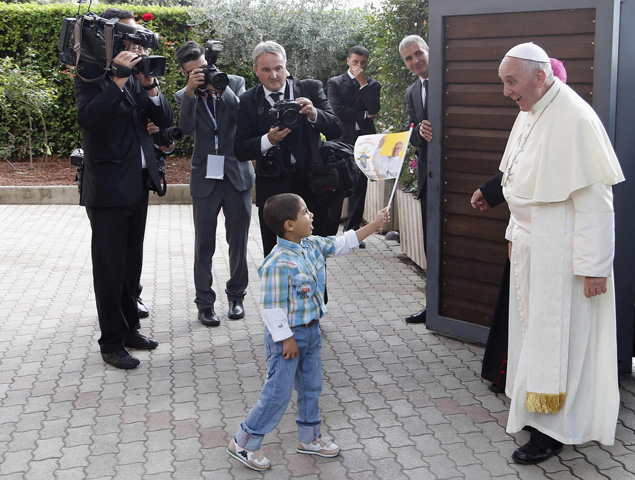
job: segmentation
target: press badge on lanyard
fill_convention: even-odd
[[[214,126],[214,134],[215,154],[208,154],[207,161],[206,178],[222,180],[224,177],[224,156],[218,154],[219,142],[218,131],[219,133],[217,122],[209,108],[207,101],[204,100],[204,104]],[[215,96],[213,101],[216,101]]]

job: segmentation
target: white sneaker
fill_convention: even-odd
[[[341,449],[328,438],[322,436],[313,440],[311,443],[297,442],[297,452],[307,454],[317,455],[323,457],[334,457],[339,455]]]
[[[235,441],[235,439],[232,439],[227,448],[228,454],[252,470],[261,471],[269,469],[271,465],[270,461],[263,454],[262,450],[254,451],[248,450],[238,446]]]

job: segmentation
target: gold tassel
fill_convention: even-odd
[[[552,394],[548,394],[532,392],[527,392],[526,399],[524,407],[526,411],[540,413],[556,413],[563,408],[566,397],[566,393]]]

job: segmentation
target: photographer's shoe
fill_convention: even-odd
[[[297,441],[297,452],[299,453],[317,455],[323,457],[334,457],[339,455],[341,449],[328,438],[321,436],[312,441],[311,443],[306,443]]]
[[[207,326],[215,327],[220,325],[220,320],[214,311],[213,307],[208,307],[199,310],[198,314],[198,318],[201,323]]]
[[[140,349],[151,350],[157,347],[158,343],[156,340],[146,337],[138,332],[135,331],[127,335],[124,339],[124,343],[126,347]]]
[[[130,369],[135,368],[141,363],[138,359],[129,353],[126,349],[122,347],[120,349],[113,352],[105,353],[101,353],[102,359],[107,363],[112,365],[117,368],[124,369]]]
[[[271,465],[270,461],[266,458],[261,450],[255,451],[247,450],[237,445],[234,438],[232,439],[227,448],[228,455],[237,460],[252,470],[261,471],[269,469]]]
[[[243,318],[245,314],[243,306],[243,300],[239,300],[237,301],[230,301],[229,304],[228,318],[234,320]]]
[[[147,318],[149,315],[149,311],[145,305],[143,304],[142,300],[139,296],[136,300],[139,318]]]
[[[406,323],[426,323],[426,308],[425,308],[421,310],[421,311],[414,314],[406,317],[405,319]]]

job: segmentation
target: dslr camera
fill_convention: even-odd
[[[211,86],[220,91],[225,90],[229,83],[228,75],[224,73],[216,66],[218,56],[224,49],[224,45],[221,41],[209,40],[205,44],[205,58],[208,65],[202,69],[202,73],[204,73],[206,86]]]
[[[64,64],[78,67],[78,74],[82,80],[90,83],[100,81],[112,67],[113,59],[122,51],[126,49],[125,40],[137,44],[147,49],[155,49],[159,43],[159,35],[141,26],[131,26],[120,22],[118,18],[106,19],[91,12],[82,15],[78,13],[76,17],[63,19],[58,43],[59,61]],[[154,55],[142,55],[142,59],[132,70],[132,74],[142,73],[149,77],[160,77],[165,75],[166,67],[166,57]],[[91,70],[99,72],[99,75],[82,76],[86,72],[91,72]]]
[[[183,137],[183,130],[177,126],[173,126],[166,128],[160,129],[158,132],[153,134],[152,137],[153,143],[158,146],[168,147],[174,143],[180,141]]]
[[[77,148],[73,150],[70,156],[70,165],[76,167],[76,171],[75,180],[78,184],[78,190],[81,195],[82,188],[82,181],[84,166],[84,153],[82,148]]]
[[[275,122],[275,126],[281,129],[288,128],[294,131],[298,130],[300,126],[301,116],[300,111],[301,107],[299,103],[294,100],[284,99],[276,102],[271,108],[269,112]]]

